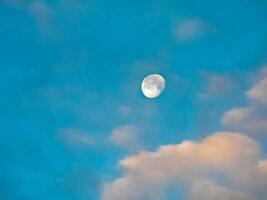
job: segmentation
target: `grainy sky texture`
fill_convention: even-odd
[[[0,0],[0,183],[0,199],[9,200],[189,200],[267,200],[267,15],[267,0],[226,0],[222,1],[174,0],[122,1],[80,0]],[[166,79],[165,91],[156,99],[148,99],[142,94],[141,87],[142,80],[149,74],[160,74]]]

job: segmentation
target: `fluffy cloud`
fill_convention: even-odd
[[[185,141],[176,145],[168,145],[162,146],[155,152],[142,152],[137,155],[127,157],[119,162],[125,172],[124,176],[104,186],[102,200],[119,200],[126,199],[130,200],[149,199],[164,199],[164,193],[170,185],[182,183],[188,186],[187,195],[189,199],[202,200],[206,193],[211,196],[207,196],[205,200],[214,199],[215,196],[225,200],[244,200],[255,195],[252,188],[247,195],[246,187],[253,185],[261,186],[267,183],[257,178],[266,176],[266,162],[261,160],[261,151],[258,143],[252,139],[239,133],[227,132],[221,132],[210,136],[199,142]],[[223,179],[224,185],[220,186],[216,185]],[[267,198],[267,193],[262,190],[263,195]],[[204,180],[204,184],[199,184],[199,180]]]
[[[230,189],[218,186],[213,182],[209,180],[200,180],[202,181],[197,181],[193,183],[190,193],[190,197],[188,197],[192,200],[215,200],[213,199],[220,200],[248,200],[250,199],[242,194],[242,193],[234,191]]]
[[[153,152],[143,151],[136,155],[129,156],[120,161],[119,164],[123,171],[122,177],[104,185],[102,195],[102,200],[134,200],[151,199],[156,200],[169,199],[168,194],[170,188],[178,191],[182,184],[184,199],[197,200],[263,200],[267,199],[267,160],[264,160],[259,143],[247,136],[236,132],[220,132],[209,136],[198,142],[190,141],[185,141],[179,144],[161,146],[157,151]],[[221,121],[223,125],[234,130],[240,130],[248,132],[267,132],[266,81],[267,77],[266,73],[262,73],[258,81],[246,94],[249,101],[248,106],[232,109],[224,113]],[[224,87],[224,83],[228,83],[226,79],[214,76],[210,81],[207,91],[213,94]]]
[[[247,133],[253,133],[266,134],[267,130],[267,123],[266,108],[262,108],[263,110],[258,109],[252,106],[248,106],[250,107],[245,107],[235,108],[225,112],[221,120],[221,123],[225,126],[234,130],[243,131]]]
[[[261,70],[261,76],[259,80],[251,89],[246,92],[246,96],[249,100],[249,104],[246,107],[234,108],[228,111],[226,111],[222,117],[221,122],[224,126],[233,130],[242,131],[248,133],[260,133],[267,134],[267,75],[264,70]]]
[[[249,98],[254,101],[261,104],[266,105],[267,105],[267,74],[266,77],[263,78],[254,86],[246,93]]]

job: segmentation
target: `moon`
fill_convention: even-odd
[[[161,75],[157,74],[151,74],[147,76],[146,76],[142,82],[141,88],[144,95],[148,98],[155,98],[157,97],[164,91],[165,87],[165,80]]]

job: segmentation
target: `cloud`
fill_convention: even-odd
[[[58,135],[61,140],[68,146],[73,148],[88,147],[95,145],[96,142],[95,141],[93,137],[87,133],[83,131],[74,129],[63,129],[59,131]]]
[[[264,110],[260,110],[256,108],[249,106],[250,107],[245,107],[235,108],[228,111],[224,113],[221,122],[224,126],[234,130],[243,131],[247,133],[259,133],[266,134],[267,130],[267,115],[265,114],[267,110],[264,107]]]
[[[19,0],[3,0],[3,4],[4,3],[12,7],[17,8],[23,10],[33,17],[39,29],[42,33],[47,33],[51,34],[51,33],[55,34],[55,30],[56,28],[53,23],[53,10],[49,5],[47,2],[40,0],[33,1]]]
[[[141,148],[141,145],[139,139],[141,132],[136,126],[132,125],[122,125],[124,126],[120,126],[112,130],[112,132],[109,138],[109,139],[113,144],[126,149],[131,150],[135,150]]]
[[[31,14],[38,22],[42,22],[42,23],[52,16],[51,15],[51,10],[48,5],[48,4],[41,0],[34,1],[18,0],[3,0],[3,3],[7,4],[7,5],[21,9],[23,9],[27,12]]]
[[[267,74],[266,77],[262,78],[259,82],[250,89],[246,94],[248,97],[250,99],[255,102],[260,104],[267,105]]]
[[[44,24],[48,23],[51,19],[50,20],[51,16],[52,13],[50,8],[44,3],[40,1],[35,1],[30,4],[29,4],[28,8],[29,12],[33,15],[39,24]]]
[[[176,145],[168,145],[162,146],[155,152],[142,152],[137,155],[129,156],[119,162],[124,172],[123,176],[110,183],[104,185],[102,197],[103,200],[118,200],[127,199],[131,200],[148,199],[163,199],[169,186],[178,183],[183,183],[188,186],[187,192],[186,196],[199,200],[205,200],[202,197],[207,193],[212,196],[207,196],[207,200],[219,195],[221,199],[244,200],[251,196],[255,197],[254,190],[258,189],[259,185],[267,184],[263,182],[255,175],[261,173],[261,177],[265,176],[266,168],[265,161],[261,161],[261,151],[258,143],[252,139],[239,133],[227,132],[219,132],[208,137],[199,142],[185,141]],[[248,195],[245,189],[247,185],[253,185],[256,187],[251,189]],[[215,184],[220,182],[223,178],[225,183],[221,186]],[[267,194],[264,189],[262,192],[267,199]],[[205,180],[203,185],[196,181]]]
[[[213,199],[220,200],[248,200],[250,199],[242,194],[242,193],[234,191],[230,189],[223,187],[218,186],[213,182],[209,180],[200,180],[202,181],[197,181],[193,183],[190,193],[190,200],[215,200]]]
[[[18,7],[27,3],[27,1],[17,0],[1,0],[0,2],[3,3],[4,3],[11,6]]]
[[[224,113],[221,119],[221,123],[226,127],[232,130],[242,131],[248,133],[260,133],[267,134],[267,74],[264,70],[260,70],[260,77],[257,83],[253,86],[245,93],[248,100],[248,105],[244,107],[234,108],[229,110]]]
[[[129,116],[131,114],[132,110],[133,109],[129,106],[120,106],[119,109],[120,116],[121,115],[125,117]]]
[[[179,42],[186,42],[191,41],[197,38],[200,38],[208,29],[208,27],[206,23],[198,19],[188,19],[186,20],[178,20],[175,24],[174,31],[173,32],[175,39]]]
[[[199,94],[200,97],[206,98],[216,96],[224,96],[232,93],[237,89],[238,85],[237,83],[232,77],[225,75],[211,74],[213,75],[207,74],[206,75],[204,78],[205,78],[205,82],[203,91],[200,93]]]

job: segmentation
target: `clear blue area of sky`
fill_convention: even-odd
[[[254,71],[266,61],[267,49],[267,0],[228,0],[214,1],[210,0],[124,1],[70,1],[39,1],[47,7],[38,7],[37,12],[30,8],[31,1],[24,0],[19,2],[0,0],[0,131],[0,198],[10,200],[46,200],[99,199],[102,184],[117,175],[117,162],[127,153],[106,141],[113,129],[121,125],[132,124],[145,131],[144,141],[149,149],[154,149],[163,144],[177,143],[185,139],[199,139],[204,131],[211,132],[221,129],[219,122],[220,116],[225,109],[233,106],[238,106],[244,103],[240,98],[208,101],[199,100],[197,93],[201,90],[202,82],[201,73],[208,72],[220,74],[241,74]],[[180,43],[173,34],[177,20],[197,19],[208,24],[209,29],[198,38]],[[158,98],[153,100],[145,99],[140,90],[140,84],[145,75],[151,73],[161,73],[167,80],[166,91]],[[94,147],[78,148],[73,149],[66,146],[58,137],[58,132],[69,129],[83,131],[95,138],[97,143]],[[126,116],[119,113],[122,107],[130,108],[132,113]],[[212,111],[217,112],[215,119],[208,116]],[[241,89],[247,89],[245,84]]]

